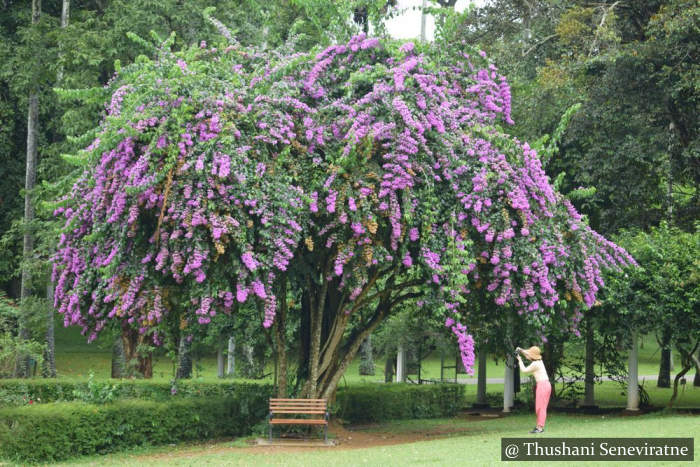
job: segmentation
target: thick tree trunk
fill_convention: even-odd
[[[585,362],[584,395],[584,407],[595,407],[595,385],[594,352],[594,332],[592,319],[589,313],[585,319],[586,330],[585,345]]]
[[[671,386],[671,349],[668,347],[662,347],[660,354],[660,361],[659,374],[657,380],[657,387],[668,388]]]
[[[691,356],[695,366],[695,372],[694,381],[693,385],[696,387],[700,387],[700,359],[699,357],[700,351],[698,351]]]
[[[35,187],[37,159],[39,101],[38,91],[35,87],[31,92],[28,103],[25,185],[24,226],[23,245],[23,262],[22,266],[20,300],[21,309],[19,319],[19,339],[26,340],[30,339],[29,320],[29,313],[27,309],[26,299],[31,295],[31,266],[28,264],[33,253],[34,239],[30,226],[34,218],[34,209],[32,197],[32,192]],[[18,357],[15,372],[16,377],[24,378],[29,377],[29,356],[21,353]],[[32,25],[36,25],[39,21],[41,13],[41,0],[32,0]]]
[[[139,374],[143,376],[143,378],[148,379],[152,378],[153,374],[153,363],[151,353],[144,356],[140,355],[137,357],[138,369]]]
[[[192,371],[191,344],[186,337],[187,336],[182,335],[179,340],[178,353],[178,363],[176,373],[176,379],[187,379],[192,377]]]
[[[309,360],[309,378],[306,391],[307,395],[316,394],[317,390],[317,385],[319,377],[319,369],[321,345],[322,323],[323,315],[329,282],[328,280],[324,280],[320,293],[317,299],[313,301],[311,310],[312,316],[310,324],[311,328]],[[328,267],[326,267],[323,277],[328,277]]]
[[[385,378],[385,383],[390,383],[393,381],[394,371],[394,359],[390,356],[392,355],[387,355],[385,363],[385,368],[384,372]]]
[[[386,282],[386,288],[380,295],[378,304],[375,309],[374,314],[363,330],[356,333],[350,336],[344,348],[344,355],[338,364],[329,369],[328,378],[325,378],[322,385],[319,389],[318,395],[329,400],[334,396],[338,383],[350,364],[357,354],[361,344],[376,328],[384,319],[393,307],[405,299],[411,296],[409,293],[391,300],[391,294],[394,284],[393,277]]]
[[[657,382],[657,387],[670,388],[671,386],[671,378],[672,354],[670,345],[671,337],[671,333],[669,329],[664,328],[662,331],[661,337],[659,344],[661,351],[659,372]]]
[[[628,363],[629,371],[627,398],[627,410],[631,411],[635,411],[639,410],[639,395],[638,372],[638,360],[637,337],[637,330],[632,330],[632,340]]]
[[[345,294],[338,294],[339,278],[328,280],[330,268],[333,262],[332,258],[324,261],[318,260],[317,264],[324,264],[324,273],[318,270],[319,278],[327,279],[319,286],[314,288],[315,279],[308,278],[302,299],[301,321],[300,325],[299,378],[303,383],[300,393],[302,397],[332,399],[341,378],[358,352],[362,343],[396,305],[406,300],[418,298],[422,293],[408,290],[422,283],[417,280],[396,284],[393,270],[372,270],[369,280],[360,293],[353,301],[348,302]],[[348,326],[352,317],[360,325],[348,332]],[[377,290],[376,283],[381,274],[385,274],[381,289]]]
[[[277,386],[278,390],[277,395],[280,399],[288,397],[287,362],[286,341],[285,337],[286,333],[287,297],[287,289],[286,278],[280,284],[279,298],[280,296],[280,309],[275,321],[275,341],[277,349],[277,360],[276,364],[277,378]]]
[[[122,323],[122,340],[126,364],[127,375],[131,377],[137,375],[147,379],[152,377],[152,355],[140,353],[138,347],[144,343],[144,336],[139,334],[137,331],[129,327],[128,323]]]
[[[486,395],[487,371],[487,354],[484,341],[482,340],[479,347],[478,362],[477,389],[476,404],[480,406],[488,406]]]
[[[55,353],[54,317],[54,309],[53,305],[54,299],[54,286],[53,282],[49,282],[47,286],[47,300],[48,304],[47,309],[47,320],[46,343],[46,347],[44,357],[44,366],[42,372],[45,378],[56,378]]]
[[[227,368],[226,375],[229,377],[233,377],[235,374],[235,339],[233,335],[231,335],[228,340],[227,363]]]
[[[373,352],[371,338],[371,334],[365,340],[362,345],[360,350],[360,354],[361,360],[359,368],[359,375],[367,375],[371,376],[375,375],[375,368],[373,358]]]
[[[127,376],[126,360],[125,355],[123,341],[121,336],[117,336],[114,341],[112,348],[112,354],[111,377],[117,379],[123,378]]]

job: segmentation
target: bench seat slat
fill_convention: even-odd
[[[324,419],[271,419],[269,424],[299,424],[320,425],[326,425],[327,421]]]
[[[318,407],[324,409],[326,408],[326,404],[270,404],[270,407],[294,407],[300,409],[302,409],[306,407]]]
[[[275,406],[279,405],[284,406],[320,406],[324,407],[327,405],[324,403],[301,403],[281,402],[271,402],[270,405]]]
[[[309,411],[325,413],[327,410],[326,408],[318,407],[319,408],[313,407],[304,408],[290,407],[271,407],[270,410],[271,411],[285,410],[292,411],[298,411],[302,412]]]
[[[321,402],[325,403],[327,399],[304,399],[284,398],[271,398],[270,401],[273,402],[281,401],[298,402],[312,401],[313,402]]]
[[[307,406],[313,406],[326,407],[326,404],[322,403],[290,403],[284,402],[282,403],[270,403],[271,406],[298,406],[302,407]]]
[[[328,405],[314,404],[270,404],[270,407],[281,407],[302,408],[321,408],[325,409]]]
[[[302,410],[306,409],[321,410],[325,410],[327,406],[303,406],[283,405],[271,405],[270,408],[275,409],[279,408],[282,409],[297,409]]]

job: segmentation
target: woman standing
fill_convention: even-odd
[[[516,348],[517,358],[521,372],[533,375],[536,381],[535,402],[536,421],[537,425],[530,433],[540,433],[544,432],[545,421],[546,421],[547,409],[551,393],[551,386],[544,364],[542,360],[540,348],[535,345],[527,349]],[[532,362],[525,368],[520,354]]]

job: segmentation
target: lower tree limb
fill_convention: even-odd
[[[682,367],[681,371],[677,373],[674,379],[673,392],[671,399],[670,399],[668,407],[671,408],[677,397],[678,393],[678,386],[679,382],[692,367],[693,365],[693,357],[698,350],[698,347],[700,347],[700,341],[694,345],[690,351],[687,350],[680,346],[681,345],[677,346],[680,354]]]
[[[380,301],[372,318],[364,329],[356,334],[349,342],[346,347],[347,351],[340,363],[325,384],[319,388],[318,392],[322,398],[330,399],[334,394],[341,377],[356,355],[362,343],[367,337],[381,322],[390,310],[390,305],[386,299],[388,296],[388,292]]]

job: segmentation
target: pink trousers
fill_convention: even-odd
[[[541,427],[545,427],[547,412],[547,408],[551,393],[551,385],[549,381],[536,382],[535,399],[535,409],[537,421],[537,425]]]

